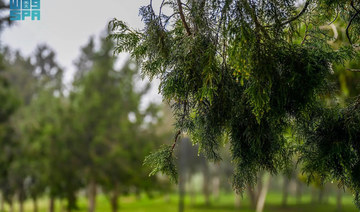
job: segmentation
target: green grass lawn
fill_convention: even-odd
[[[123,211],[126,212],[166,212],[177,211],[177,204],[178,200],[176,194],[173,194],[166,202],[164,197],[149,198],[144,195],[140,200],[137,199],[133,196],[129,196],[120,198],[120,207],[119,212]],[[311,204],[310,196],[306,194],[303,198],[303,204],[297,205],[295,203],[295,198],[289,196],[289,205],[286,207],[280,207],[282,198],[281,193],[270,193],[267,198],[264,212],[298,212],[307,211],[311,212],[315,211],[324,212],[329,212],[336,211],[335,197],[329,198],[328,204]],[[245,197],[241,202],[241,209],[236,209],[234,205],[234,196],[230,194],[224,194],[217,200],[212,200],[211,206],[205,206],[203,197],[200,195],[196,197],[194,206],[190,204],[190,197],[186,197],[186,212],[232,212],[237,211],[246,212],[250,212],[249,203]],[[97,200],[97,212],[111,212],[109,202],[105,196],[100,195]],[[353,212],[357,211],[352,201],[352,196],[343,196],[343,212]],[[85,198],[80,198],[78,203],[80,208],[78,212],[87,212],[87,203]],[[39,212],[47,212],[48,204],[47,199],[42,199],[39,203]],[[26,202],[25,208],[25,212],[32,212],[32,202]],[[57,201],[57,211],[60,212],[60,203]],[[17,206],[14,212],[18,211]]]

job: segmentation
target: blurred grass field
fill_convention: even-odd
[[[300,212],[304,211],[315,212],[336,212],[336,201],[335,196],[329,197],[327,203],[317,204],[319,203],[311,203],[311,195],[304,195],[302,199],[302,204],[296,204],[296,201],[294,197],[289,196],[287,206],[281,206],[282,198],[282,193],[269,193],[267,197],[264,212]],[[124,196],[119,199],[119,212],[169,212],[173,211],[176,212],[178,207],[178,197],[175,193],[167,197],[163,196],[157,196],[153,198],[150,198],[143,194],[140,199],[139,199],[134,196]],[[242,199],[240,208],[236,208],[234,203],[236,198],[231,194],[222,194],[217,201],[212,198],[211,205],[205,206],[203,196],[201,195],[196,196],[195,201],[191,201],[189,196],[186,197],[185,202],[185,212],[231,212],[236,211],[247,212],[251,212],[250,206],[246,196]],[[104,195],[99,195],[97,201],[96,212],[111,212],[109,201]],[[358,211],[352,201],[352,197],[349,195],[344,195],[342,200],[343,204],[342,209],[343,212],[353,212]],[[87,212],[87,201],[84,196],[78,200],[79,212]],[[48,200],[44,198],[39,201],[39,212],[48,212]],[[31,201],[27,201],[25,204],[25,212],[33,212],[33,206]],[[61,203],[57,200],[56,207],[56,212],[61,212],[66,211],[61,205]],[[16,205],[13,210],[18,212],[18,205]],[[9,211],[8,206],[5,206],[6,211]]]

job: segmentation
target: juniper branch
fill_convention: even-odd
[[[189,36],[192,34],[190,29],[186,21],[183,11],[181,0],[177,0],[178,7],[180,16],[181,19],[183,24],[186,31]]]

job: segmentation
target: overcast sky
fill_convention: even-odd
[[[74,71],[73,62],[78,56],[80,52],[80,47],[86,44],[90,36],[98,36],[106,28],[108,23],[111,19],[116,18],[124,21],[136,29],[142,27],[141,19],[138,15],[140,6],[145,5],[150,1],[147,0],[41,0],[41,21],[17,21],[15,26],[6,29],[1,36],[1,43],[8,45],[14,49],[19,49],[24,55],[30,55],[35,49],[38,44],[47,43],[57,54],[57,61],[67,70],[65,80],[69,82]],[[151,97],[155,99],[160,97]]]

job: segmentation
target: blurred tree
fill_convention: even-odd
[[[39,88],[39,85],[36,78],[35,73],[35,68],[31,61],[30,57],[27,58],[21,55],[21,54],[18,50],[14,53],[7,47],[4,55],[5,57],[7,70],[6,76],[11,83],[16,93],[19,97],[23,106],[29,105],[34,96],[37,92]]]
[[[74,63],[77,69],[75,74],[74,79],[75,82],[80,80],[85,77],[86,74],[92,69],[95,55],[95,46],[94,39],[95,38],[91,37],[87,45],[81,48],[81,54],[77,60]]]
[[[45,184],[48,188],[50,197],[49,210],[51,212],[55,211],[55,199],[65,199],[67,202],[66,210],[71,211],[78,208],[76,193],[83,186],[82,179],[80,155],[82,154],[81,145],[76,141],[77,137],[74,133],[74,127],[76,122],[73,118],[74,116],[74,112],[69,103],[68,100],[55,95],[51,92],[42,93],[42,97],[38,102],[38,109],[42,114],[40,118],[39,126],[42,132],[39,139],[44,149],[45,169],[43,175],[45,175]]]
[[[55,199],[67,199],[67,212],[77,208],[76,199],[76,192],[82,187],[81,178],[79,157],[81,153],[81,146],[74,142],[77,138],[74,134],[74,128],[73,111],[68,100],[64,96],[65,87],[62,81],[63,71],[55,59],[55,52],[45,45],[40,45],[35,52],[34,57],[34,76],[39,84],[39,88],[35,99],[28,108],[29,114],[28,120],[32,120],[36,122],[26,126],[30,127],[34,127],[35,134],[33,140],[39,145],[38,152],[34,154],[36,161],[41,161],[41,166],[43,170],[39,180],[43,179],[43,182],[38,183],[44,188],[48,188],[49,194],[49,212],[55,211]],[[36,193],[32,193],[33,200],[36,200]],[[36,192],[37,190],[35,186],[32,191]],[[38,169],[33,169],[33,172],[38,172]],[[28,132],[27,135],[31,135],[34,133]],[[42,156],[40,160],[36,157]]]
[[[0,9],[1,13],[0,18],[0,34],[6,26],[7,28],[8,26],[14,24],[12,23],[14,22],[10,21],[9,10],[9,5],[7,1],[1,0],[0,1]]]
[[[148,92],[151,85],[135,86],[138,69],[130,60],[119,70],[115,68],[116,59],[112,52],[114,44],[102,37],[99,51],[94,49],[93,38],[82,50],[82,54],[76,63],[78,68],[74,84],[74,91],[71,95],[72,102],[75,113],[77,141],[80,142],[82,151],[80,157],[86,182],[88,186],[89,212],[95,211],[95,204],[98,185],[101,185],[111,201],[112,210],[117,212],[119,195],[129,189],[130,186],[146,190],[153,186],[151,182],[156,178],[148,179],[148,171],[142,167],[143,158],[159,143],[159,138],[153,128],[159,120],[158,113],[158,106],[151,104],[140,110],[141,100]]]
[[[0,108],[0,150],[2,151],[0,155],[0,188],[1,192],[0,207],[0,211],[4,211],[4,202],[12,203],[12,199],[8,197],[10,197],[12,192],[9,186],[6,181],[9,173],[7,169],[8,164],[12,161],[14,156],[13,147],[15,145],[13,141],[13,129],[10,124],[9,119],[16,109],[18,105],[18,100],[6,76],[7,72],[6,70],[7,68],[4,61],[4,54],[6,50],[0,42]],[[9,6],[4,0],[0,0],[0,34],[4,29],[4,28],[12,24],[8,15]]]
[[[4,61],[4,54],[7,50],[3,48],[5,47],[0,46],[1,53],[0,54],[0,103],[1,101],[0,108],[0,138],[1,146],[0,149],[5,151],[3,152],[3,156],[7,155],[6,148],[2,148],[7,142],[10,143],[8,135],[11,130],[8,125],[8,121],[10,117],[14,112],[17,106],[17,100],[14,94],[13,89],[10,85],[9,81],[6,76],[7,73],[6,68],[7,68]],[[4,15],[9,9],[9,5],[8,5],[2,0],[0,0],[0,9],[1,13],[0,20],[0,33],[3,31],[4,27],[10,25],[10,20],[8,16]],[[2,166],[1,172],[5,171]]]
[[[9,175],[8,166],[13,160],[15,154],[14,149],[15,144],[13,136],[14,131],[10,123],[10,118],[18,107],[18,101],[10,87],[8,80],[3,76],[3,67],[2,60],[0,62],[2,67],[0,69],[0,124],[0,147],[1,151],[0,158],[0,184],[1,196],[0,205],[1,203],[0,211],[4,211],[4,200],[12,205],[12,199],[10,198],[13,194],[13,191],[7,181]]]
[[[178,189],[179,195],[179,203],[178,210],[179,212],[183,212],[185,207],[186,183],[188,181],[190,181],[191,177],[198,172],[201,171],[202,165],[205,163],[202,163],[204,160],[203,156],[199,156],[198,153],[198,148],[195,146],[193,146],[189,138],[183,138],[178,150],[176,153],[177,154],[177,158],[176,162],[178,167],[179,173]],[[192,196],[193,202],[195,198],[194,194],[193,193]]]
[[[49,176],[45,175],[53,172],[45,168],[47,163],[53,155],[49,154],[47,143],[52,141],[56,137],[48,131],[47,126],[52,124],[51,121],[57,118],[55,110],[51,111],[52,106],[56,101],[56,96],[61,98],[62,86],[62,70],[55,61],[55,54],[46,44],[38,47],[33,58],[23,58],[18,51],[13,55],[8,49],[6,57],[6,63],[9,70],[7,77],[13,86],[22,103],[19,109],[12,119],[12,123],[14,130],[14,136],[15,145],[12,150],[14,153],[13,159],[7,168],[8,172],[7,185],[13,185],[13,190],[8,199],[12,199],[11,195],[16,193],[20,202],[20,207],[23,211],[23,203],[26,198],[31,198],[34,203],[34,211],[37,211],[37,197],[42,194],[47,186],[53,186],[49,182]],[[51,166],[53,170],[59,170],[57,167]]]

